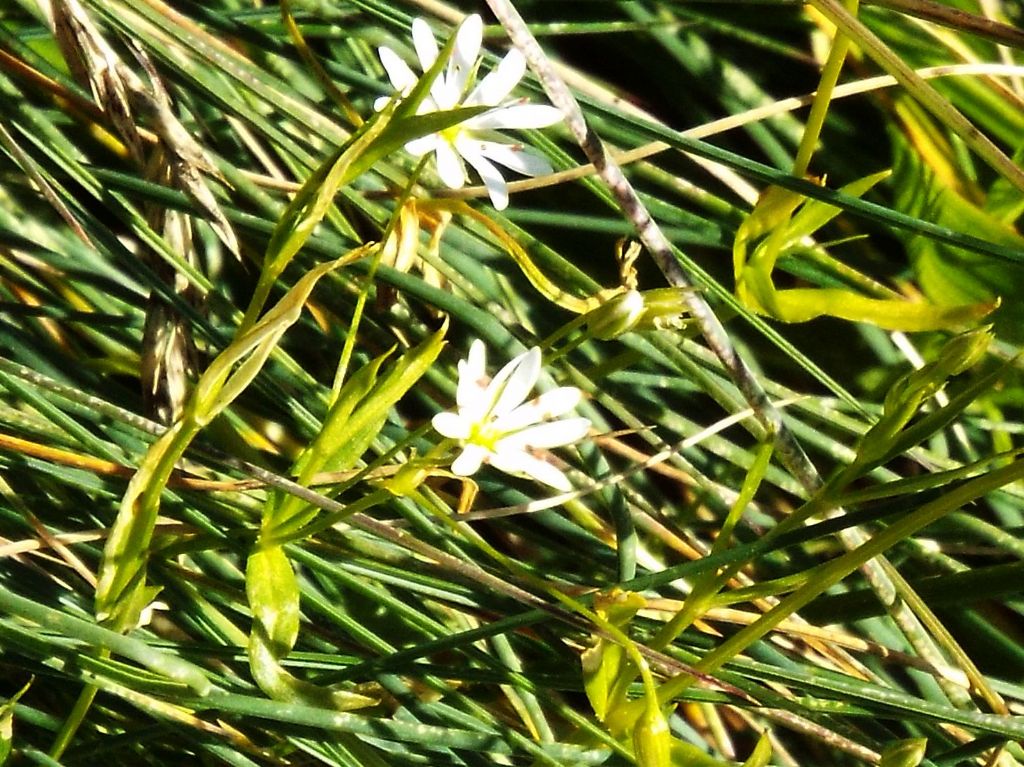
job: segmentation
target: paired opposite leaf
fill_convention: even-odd
[[[199,431],[228,406],[254,379],[286,330],[299,318],[302,308],[320,277],[363,254],[364,248],[355,250],[340,259],[320,265],[303,277],[266,316],[247,331],[243,331],[211,364],[200,378],[185,408],[182,418],[149,448],[127,489],[106,545],[100,567],[95,602],[96,616],[120,631],[128,631],[137,625],[142,609],[151,602],[157,591],[145,586],[145,570],[162,494],[176,464]]]
[[[584,688],[597,717],[603,722],[611,710],[623,700],[623,693],[617,689],[616,681],[620,678],[627,662],[623,646],[602,637],[595,637],[593,646],[581,654]],[[620,628],[628,625],[638,611],[646,605],[646,600],[639,594],[615,590],[609,594],[599,594],[595,599],[595,610],[612,625]]]
[[[345,384],[331,409],[320,432],[300,456],[295,467],[299,484],[307,485],[316,474],[325,471],[341,471],[351,468],[366,451],[384,423],[391,409],[427,371],[436,359],[444,345],[445,325],[416,347],[407,352],[387,369],[382,377],[379,373],[390,352],[368,363]],[[262,523],[261,540],[264,545],[279,543],[295,534],[316,515],[317,511],[299,498],[288,496],[275,505],[272,495]]]
[[[304,702],[345,710],[373,705],[375,700],[342,689],[320,687],[297,678],[283,668],[280,663],[294,647],[299,631],[300,590],[294,571],[282,547],[285,541],[302,534],[302,530],[320,511],[297,497],[271,494],[267,500],[257,545],[247,562],[246,585],[253,621],[248,650],[252,673],[262,690],[276,700]],[[393,406],[420,380],[436,359],[444,344],[446,325],[392,364],[382,377],[379,372],[390,352],[375,359],[351,377],[339,393],[320,432],[299,458],[295,466],[299,482],[305,485],[318,473],[325,470],[339,471],[352,467],[366,451],[378,433]]]
[[[944,346],[936,360],[905,375],[890,388],[885,400],[882,416],[861,439],[855,460],[829,484],[833,491],[840,490],[862,474],[919,444],[951,421],[977,396],[990,389],[1003,371],[998,370],[981,380],[943,407],[908,428],[909,423],[927,400],[944,387],[949,378],[962,373],[982,359],[992,340],[991,333],[986,329],[980,329],[955,337]]]

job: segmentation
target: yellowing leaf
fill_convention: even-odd
[[[803,240],[838,214],[838,209],[820,201],[808,201],[793,192],[773,187],[763,194],[756,207],[737,231],[733,247],[733,257],[737,298],[749,309],[785,322],[804,322],[822,316],[831,316],[853,321],[870,323],[891,330],[917,331],[966,327],[988,314],[998,303],[993,301],[970,303],[956,302],[950,305],[869,296],[844,288],[810,288],[776,289],[772,275],[779,257],[791,254],[798,256]],[[887,174],[879,173],[854,182],[842,188],[842,192],[856,196],[862,195]]]
[[[743,763],[743,767],[766,767],[772,755],[772,748],[770,739],[767,732],[763,732],[751,756]]]
[[[13,726],[15,706],[17,702],[29,688],[32,682],[31,678],[18,692],[0,704],[0,767],[6,763],[13,749]]]

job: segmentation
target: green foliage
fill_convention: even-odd
[[[150,447],[133,476],[119,507],[118,515],[105,546],[96,592],[96,613],[99,619],[123,632],[137,626],[141,612],[156,596],[158,589],[147,587],[145,570],[163,491],[176,464],[197,434],[249,386],[275,348],[284,332],[298,320],[302,307],[319,279],[342,264],[345,258],[317,266],[298,281],[278,303],[247,331],[243,331],[210,365],[198,381],[182,417]]]
[[[925,295],[940,304],[1003,302],[993,316],[996,334],[1019,343],[1023,340],[1024,316],[1024,263],[993,258],[923,238],[907,238],[907,246],[915,274]],[[914,154],[904,141],[896,137],[894,171],[895,206],[902,211],[943,225],[981,234],[988,239],[1019,251],[1024,250],[1024,240],[1011,225],[999,220],[940,180],[936,174]]]

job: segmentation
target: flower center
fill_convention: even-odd
[[[494,419],[489,417],[486,422],[475,424],[469,437],[467,442],[480,446],[494,453],[496,442],[505,434],[494,427]]]
[[[461,124],[457,124],[441,131],[440,132],[440,136],[448,143],[454,145],[456,139],[463,130]]]

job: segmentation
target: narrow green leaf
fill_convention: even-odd
[[[318,472],[326,470],[342,470],[349,467],[340,464],[333,457],[345,446],[340,438],[352,413],[360,402],[370,393],[376,383],[379,371],[392,352],[389,351],[368,363],[353,375],[341,390],[336,401],[329,411],[323,427],[316,437],[303,451],[293,468],[293,473],[297,475],[300,484],[307,484],[312,476]]]
[[[314,442],[303,465],[300,481],[308,481],[318,470],[341,471],[351,468],[366,451],[379,432],[390,410],[428,370],[442,349],[447,326],[447,321],[440,329],[391,365],[383,377],[377,379],[377,371],[385,357],[380,357],[361,371],[366,377],[354,376],[346,387],[351,387],[349,397],[339,398],[339,406]],[[261,539],[266,544],[281,538],[288,538],[305,525],[316,512],[299,499],[290,496],[284,500],[280,509],[272,512],[265,518]],[[355,397],[365,392],[364,396],[356,404]]]
[[[236,398],[254,379],[286,330],[299,318],[302,309],[319,279],[329,272],[362,256],[369,249],[365,246],[349,253],[337,260],[320,264],[302,277],[274,307],[252,327],[245,331],[221,352],[200,378],[189,406],[191,418],[201,426],[206,425]]]
[[[305,275],[258,324],[240,334],[210,365],[200,378],[184,410],[183,417],[149,448],[124,495],[101,562],[95,600],[97,616],[118,630],[126,631],[136,627],[141,612],[153,599],[155,591],[145,586],[145,572],[162,493],[177,463],[197,433],[229,405],[253,380],[285,331],[296,321],[306,300],[321,277],[365,252],[362,247],[339,259],[322,264]]]
[[[991,334],[985,328],[954,337],[943,348],[935,361],[905,375],[891,387],[886,397],[882,417],[861,439],[857,449],[856,459],[839,475],[831,486],[833,490],[844,487],[862,473],[899,454],[941,428],[970,403],[971,399],[988,389],[1004,371],[1000,370],[972,386],[964,396],[960,396],[937,413],[933,413],[906,434],[902,434],[906,426],[924,402],[942,388],[950,377],[962,373],[982,358],[992,340]]]
[[[299,590],[294,571],[282,547],[272,546],[255,550],[249,557],[246,568],[246,593],[254,622],[259,624],[266,636],[267,645],[275,658],[284,657],[293,648],[298,635],[300,618],[299,605]]]
[[[766,767],[770,761],[773,751],[769,734],[766,730],[761,735],[756,746],[750,757],[743,763],[743,767]]]

